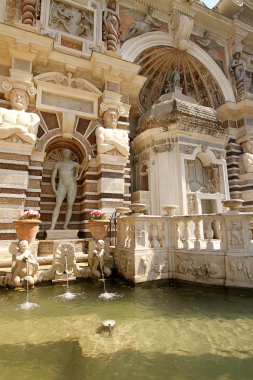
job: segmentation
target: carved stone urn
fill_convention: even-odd
[[[131,210],[134,215],[135,216],[139,216],[143,215],[143,214],[146,209],[146,204],[138,203],[133,203],[129,205],[130,210]]]
[[[162,206],[162,208],[165,212],[167,217],[168,216],[174,216],[176,211],[178,207],[177,205],[166,205]]]
[[[89,222],[88,224],[91,235],[93,239],[98,240],[103,240],[107,237],[110,221],[108,220],[89,220]]]
[[[239,213],[239,207],[241,207],[243,201],[240,199],[229,199],[231,200],[226,200],[222,201],[222,203],[224,207],[228,207],[229,209],[228,213]]]
[[[29,243],[35,239],[39,229],[41,222],[40,220],[30,219],[25,219],[24,220],[20,220],[13,222],[14,225],[16,230],[17,238],[21,241],[26,239]]]

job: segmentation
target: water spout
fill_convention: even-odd
[[[28,310],[39,307],[40,306],[36,303],[33,303],[29,301],[29,266],[28,257],[26,260],[26,278],[25,276],[26,282],[26,301],[23,303],[18,305],[18,309],[24,310]]]

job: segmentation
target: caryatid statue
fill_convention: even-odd
[[[38,127],[40,123],[40,119],[38,115],[34,113],[30,113],[26,112],[28,108],[29,102],[29,97],[26,91],[19,89],[13,89],[10,94],[10,98],[12,110],[0,107],[0,139],[3,140],[15,135],[17,136],[26,143],[33,145],[36,143],[37,137]]]
[[[72,152],[68,149],[63,149],[62,153],[62,157],[55,165],[52,173],[51,182],[53,190],[56,195],[56,205],[53,214],[52,219],[52,223],[50,229],[51,230],[55,229],[56,222],[59,216],[61,206],[66,195],[67,197],[67,210],[63,229],[67,229],[70,220],[72,215],[72,210],[74,202],[76,197],[77,189],[77,182],[81,177],[82,173],[87,169],[89,161],[91,157],[90,156],[86,156],[81,165],[71,159]],[[59,178],[57,189],[56,188],[56,179],[57,173]]]
[[[241,157],[241,161],[243,165],[244,172],[249,173],[253,173],[253,140],[248,140],[243,143],[242,146],[244,154]]]
[[[115,150],[125,157],[128,157],[129,153],[129,149],[128,132],[124,130],[117,129],[117,125],[119,117],[119,113],[117,109],[110,108],[104,112],[103,119],[103,123],[104,127],[101,125],[97,127],[95,132],[96,136],[97,150],[98,154],[108,153],[109,152]]]

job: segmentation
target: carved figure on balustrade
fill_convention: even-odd
[[[59,216],[60,209],[64,199],[67,195],[67,210],[65,218],[64,229],[67,229],[70,220],[72,215],[72,210],[74,202],[76,197],[77,189],[77,182],[81,177],[83,173],[87,168],[91,157],[86,155],[81,165],[71,159],[72,152],[68,149],[63,149],[61,158],[55,165],[52,173],[51,182],[53,190],[56,196],[56,205],[54,209],[52,219],[51,230],[55,229],[56,222]],[[59,178],[57,189],[56,188],[56,177],[58,174]]]
[[[61,2],[57,0],[53,0],[51,5],[50,14],[49,25],[54,28],[62,27],[63,31],[67,31],[70,34],[76,36],[85,36],[91,39],[93,32],[93,26],[94,24],[92,12],[86,10],[68,6]]]
[[[102,240],[98,240],[96,244],[96,249],[88,253],[88,264],[91,269],[91,274],[97,278],[101,278],[102,271],[104,275],[108,277],[110,276],[112,272],[110,268],[111,264],[111,258],[109,254],[105,248],[105,242]]]
[[[238,95],[242,95],[244,93],[245,89],[245,63],[241,58],[241,56],[240,52],[234,53],[230,68],[232,73],[233,73],[235,81],[237,92]]]
[[[19,251],[16,255],[15,259],[15,263],[12,269],[12,278],[11,282],[16,286],[20,286],[26,281],[29,285],[33,286],[38,280],[38,271],[39,265],[37,261],[34,257],[29,246],[28,241],[24,240],[19,242]]]
[[[18,143],[19,139],[23,142],[33,145],[36,143],[37,137],[38,128],[40,121],[38,114],[26,112],[28,108],[29,102],[29,97],[26,91],[19,89],[13,89],[10,94],[10,98],[12,110],[0,107],[0,140],[11,138],[9,141]]]
[[[194,214],[196,213],[195,202],[194,197],[193,195],[189,195],[188,198],[188,214]]]
[[[241,171],[244,172],[249,173],[253,173],[253,142],[252,140],[248,140],[242,144],[243,151],[244,153],[241,157],[241,165],[242,163]]]
[[[145,33],[159,30],[162,25],[162,24],[157,18],[153,17],[153,9],[150,5],[146,13],[139,10],[133,9],[128,9],[125,13],[130,16],[133,16],[136,21],[128,27],[128,29],[126,33],[124,41],[126,41],[131,38],[141,35]]]
[[[248,260],[234,259],[236,260],[231,261],[230,264],[230,269],[231,279],[234,281],[248,281],[253,278],[252,277],[251,269],[250,264]]]
[[[149,259],[148,261],[148,257],[144,256],[142,256],[140,260],[140,263],[144,277],[147,273],[148,265]]]
[[[103,119],[103,126],[99,125],[96,129],[95,134],[96,134],[97,150],[98,154],[110,153],[111,154],[114,152],[119,153],[125,157],[128,157],[129,153],[128,131],[117,129],[117,126],[119,115],[118,109],[110,108],[104,112]]]
[[[107,50],[114,52],[117,50],[117,45],[119,44],[120,32],[120,24],[121,26],[120,18],[118,13],[113,5],[108,4],[107,9],[104,13],[103,20],[103,38],[106,42],[107,46]]]
[[[219,173],[219,169],[217,165],[212,165],[211,170],[212,170],[211,177],[211,182],[213,186],[215,192],[220,192],[220,182]]]
[[[243,243],[243,236],[241,231],[242,227],[241,222],[231,222],[231,224],[229,228],[230,232],[230,241],[231,245],[242,245]]]

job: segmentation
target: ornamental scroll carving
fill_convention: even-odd
[[[171,18],[172,25],[172,29],[174,32],[174,37],[175,47],[179,49],[180,50],[186,50],[189,48],[190,40],[189,41],[190,37],[193,28],[194,22],[192,18],[183,14],[180,14],[177,10],[173,10]]]

